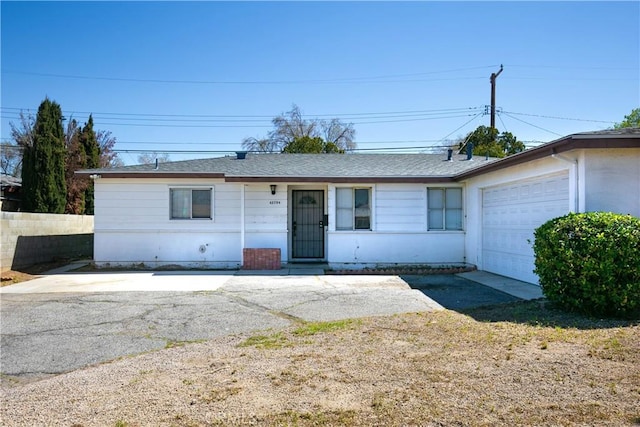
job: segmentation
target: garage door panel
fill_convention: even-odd
[[[519,181],[483,190],[482,243],[482,264],[483,270],[533,283],[538,283],[538,277],[533,273],[534,257],[532,246],[534,230],[548,220],[566,214],[569,206],[569,183],[568,172],[534,179]]]

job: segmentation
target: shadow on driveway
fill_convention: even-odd
[[[469,280],[454,275],[446,274],[440,275],[401,275],[402,279],[411,286],[411,288],[419,290],[432,299],[447,309],[455,310],[459,310],[483,306],[522,301],[520,298],[508,294]]]

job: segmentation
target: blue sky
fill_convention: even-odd
[[[123,150],[208,151],[212,153],[170,154],[171,160],[216,156],[239,150],[243,137],[265,135],[272,128],[270,120],[296,103],[309,118],[333,118],[355,123],[357,147],[364,150],[420,147],[395,152],[435,150],[451,139],[460,138],[480,125],[489,125],[489,115],[483,114],[490,101],[490,75],[504,63],[504,70],[497,80],[497,129],[511,132],[524,142],[549,141],[568,134],[608,128],[640,105],[640,2],[135,2],[1,2],[1,139],[10,139],[9,121],[16,122],[18,110],[35,112],[46,95],[60,104],[65,115],[84,122],[92,111],[96,129],[110,130],[117,139],[116,148],[127,165],[136,163],[137,153]]]

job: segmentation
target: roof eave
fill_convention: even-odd
[[[79,176],[90,177],[98,177],[102,179],[125,178],[223,178],[225,177],[223,173],[202,172],[174,172],[152,171],[135,171],[137,172],[129,171],[130,172],[124,171],[110,172],[102,170],[104,171],[76,171],[75,174]]]
[[[485,165],[455,175],[454,179],[458,181],[470,178],[479,175],[547,157],[556,154],[577,149],[629,148],[640,148],[640,137],[637,135],[625,135],[603,136],[575,134],[513,155]]]
[[[371,176],[355,177],[322,177],[306,176],[302,177],[290,176],[226,176],[224,182],[244,183],[267,182],[293,182],[316,183],[352,184],[363,183],[438,183],[454,182],[454,178],[450,176],[383,176],[375,177]]]

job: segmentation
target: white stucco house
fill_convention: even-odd
[[[127,265],[143,263],[150,267],[173,264],[206,268],[240,268],[248,249],[278,249],[281,263],[320,261],[336,268],[357,268],[395,264],[442,265],[473,264],[476,268],[532,283],[538,280],[533,271],[533,230],[547,220],[570,212],[611,211],[640,217],[640,128],[574,134],[500,160],[475,157],[429,154],[253,154],[106,169],[85,170],[78,173],[95,179],[95,261],[97,265]]]

